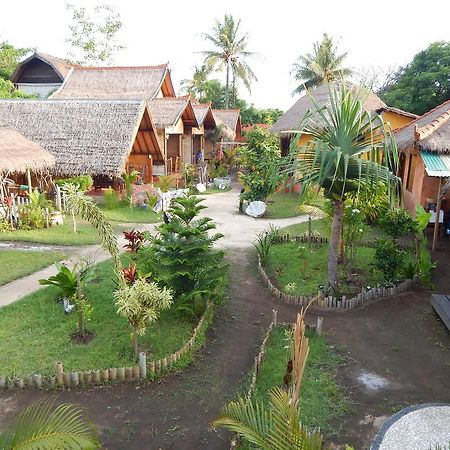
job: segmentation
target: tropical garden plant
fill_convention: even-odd
[[[281,161],[278,138],[267,130],[261,128],[257,128],[247,133],[246,137],[247,141],[246,145],[240,148],[238,151],[240,166],[243,170],[239,174],[239,178],[243,185],[245,190],[241,195],[241,199],[249,201],[266,201],[269,196],[273,194],[282,180],[280,169],[281,165]]]
[[[313,52],[299,57],[298,62],[294,64],[292,71],[295,80],[300,82],[299,86],[293,91],[293,94],[301,94],[307,89],[314,88],[325,82],[333,82],[343,77],[349,76],[354,72],[350,69],[342,66],[348,53],[339,54],[336,46],[331,37],[324,33],[322,42],[315,42],[313,46]]]
[[[345,82],[338,85],[329,85],[330,104],[321,108],[311,96],[315,110],[304,118],[296,138],[292,141],[286,171],[294,175],[297,182],[301,183],[303,193],[310,186],[316,186],[323,189],[323,195],[331,201],[333,209],[333,217],[330,236],[328,267],[328,284],[333,290],[338,288],[338,264],[344,214],[344,204],[350,195],[358,197],[362,189],[368,190],[377,188],[380,181],[384,183],[390,204],[394,203],[399,194],[400,181],[397,175],[398,155],[394,137],[380,116],[371,114],[363,109],[361,98],[365,92],[355,93],[347,88]],[[302,134],[306,134],[310,138],[306,144],[299,148],[299,140]]]
[[[84,409],[72,404],[64,404],[54,407],[54,401],[45,400],[32,403],[20,412],[16,419],[8,426],[0,432],[0,449],[11,450],[57,449],[76,450],[83,449],[88,450],[100,448],[100,444],[98,434],[94,427],[83,418]]]
[[[147,236],[149,244],[140,250],[140,265],[145,272],[150,273],[153,279],[160,285],[171,289],[174,297],[174,304],[177,309],[191,315],[194,310],[194,300],[200,296],[204,302],[219,297],[223,294],[225,280],[226,266],[224,262],[224,253],[213,248],[213,244],[223,236],[219,233],[209,234],[209,230],[214,230],[215,226],[210,218],[206,217],[198,218],[198,213],[206,207],[200,204],[203,200],[193,196],[178,198],[173,201],[168,212],[170,217],[169,221],[156,228],[157,236]]]
[[[236,92],[236,82],[239,80],[243,82],[246,87],[250,92],[251,82],[257,79],[254,73],[248,64],[246,60],[255,54],[247,50],[248,38],[248,34],[240,35],[240,20],[236,21],[232,15],[225,14],[223,22],[217,20],[211,32],[202,34],[203,38],[214,46],[214,50],[210,50],[201,52],[205,57],[205,65],[209,71],[213,70],[226,71],[225,98],[225,108],[229,107],[231,92]]]

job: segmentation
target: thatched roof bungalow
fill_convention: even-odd
[[[54,56],[39,52],[35,52],[34,54],[28,57],[19,63],[11,77],[11,81],[15,84],[18,89],[29,94],[35,94],[42,98],[46,98],[51,93],[60,87],[68,74],[73,65],[65,60]]]
[[[148,102],[150,111],[156,127],[158,130],[158,135],[167,160],[167,173],[179,172],[183,163],[192,163],[193,147],[193,128],[198,127],[197,119],[191,102],[189,97],[167,97],[163,98],[156,98]]]
[[[0,126],[12,127],[41,146],[53,155],[56,161],[53,173],[57,176],[70,176],[84,174],[90,174],[96,176],[121,176],[130,164],[134,167],[141,165],[143,177],[148,181],[152,176],[152,165],[164,164],[163,154],[155,133],[155,128],[145,101],[123,100],[44,100],[40,101],[26,100],[0,100]]]
[[[110,67],[92,67],[76,66],[72,67],[61,87],[50,97],[53,99],[126,99],[149,100],[159,97],[174,97],[175,93],[167,63],[162,65],[152,66]]]
[[[42,172],[47,170],[54,166],[55,162],[55,157],[34,141],[28,139],[16,130],[8,127],[0,127],[0,173],[5,175],[9,174],[26,173],[27,171],[38,172]]]
[[[416,204],[421,204],[426,207],[430,203],[436,203],[438,210],[449,211],[450,205],[450,99],[395,132],[398,147],[400,154],[400,175],[404,185],[405,206],[413,212]]]
[[[229,129],[224,131],[224,136],[228,141],[231,137],[233,141],[238,141],[238,142],[242,140],[242,127],[240,113],[240,109],[213,109],[213,114],[217,124],[220,125],[225,126]]]
[[[198,124],[198,128],[193,129],[194,136],[193,147],[193,154],[197,155],[199,151],[203,151],[203,156],[205,160],[209,160],[215,157],[214,153],[215,133],[217,127],[217,123],[211,108],[211,102],[205,103],[204,104],[195,102],[193,105],[194,112],[196,116]]]

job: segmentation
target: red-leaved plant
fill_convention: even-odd
[[[125,239],[129,242],[123,246],[126,248],[128,252],[135,253],[137,253],[143,242],[144,238],[144,234],[141,232],[134,229],[131,229],[133,230],[127,232],[127,231],[123,232]]]

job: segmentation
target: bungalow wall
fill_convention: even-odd
[[[394,130],[400,128],[408,124],[415,119],[390,111],[382,111],[381,115],[384,121],[389,123],[393,131]]]

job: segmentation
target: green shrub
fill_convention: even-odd
[[[219,234],[208,234],[215,226],[209,217],[197,218],[198,213],[206,207],[200,205],[202,199],[193,196],[174,200],[169,211],[171,217],[169,223],[162,224],[155,230],[159,233],[155,236],[147,235],[149,245],[139,250],[140,266],[144,273],[149,273],[161,286],[171,288],[174,294],[174,304],[177,309],[188,314],[199,313],[202,309],[202,302],[200,296],[204,301],[218,299],[224,294],[226,266],[224,262],[224,252],[213,249],[213,244],[223,236]]]
[[[374,259],[375,259],[374,266],[383,273],[385,281],[389,281],[390,282],[395,281],[399,278],[402,269],[405,263],[406,252],[400,248],[393,240],[382,239],[378,239],[376,245]]]
[[[91,176],[89,175],[81,175],[83,176],[79,176],[63,179],[55,180],[55,184],[62,187],[63,185],[67,183],[76,184],[79,186],[79,190],[83,192],[89,191],[93,185],[93,180]]]
[[[415,231],[416,229],[415,221],[405,209],[397,208],[392,210],[388,210],[380,219],[380,225],[383,231],[390,236],[394,238],[407,235],[408,234]]]
[[[159,176],[159,181],[154,185],[158,188],[164,193],[164,192],[168,192],[171,187],[172,187],[172,183],[170,177],[168,176]]]
[[[107,188],[104,192],[104,204],[105,208],[110,210],[118,208],[120,205],[119,197],[117,192],[111,188]]]

